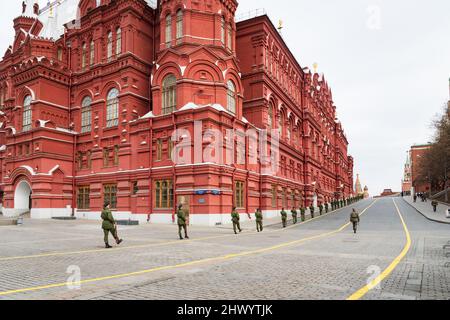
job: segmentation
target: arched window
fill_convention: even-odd
[[[87,48],[86,43],[83,43],[82,48],[82,69],[83,71],[86,67],[87,50]]]
[[[183,36],[183,13],[181,9],[180,8],[177,12],[177,17],[176,30],[177,42],[178,44],[181,40]]]
[[[107,98],[107,112],[106,117],[107,123],[107,127],[113,127],[118,125],[119,107],[119,91],[115,88],[114,88],[109,91]]]
[[[288,124],[287,133],[286,131],[286,136],[288,141],[291,142],[291,140],[292,132],[293,128],[291,120],[289,120]]]
[[[280,114],[278,118],[278,125],[279,137],[281,140],[283,133],[283,116],[281,112],[280,113]]]
[[[167,47],[171,47],[172,37],[172,18],[170,14],[166,16],[166,22],[165,33],[166,45]]]
[[[232,44],[233,46],[233,40],[232,36],[233,38],[232,28],[231,24],[229,24],[228,29],[228,37],[227,46],[229,50],[232,50],[233,49]]]
[[[61,47],[59,47],[57,51],[57,57],[58,61],[62,61],[63,55],[63,51]]]
[[[273,127],[274,122],[273,113],[274,108],[272,103],[269,104],[268,115],[268,128],[270,131]]]
[[[85,97],[82,102],[81,117],[81,132],[83,133],[90,132],[91,130],[91,107],[92,99],[89,97]]]
[[[94,65],[95,61],[95,45],[93,39],[90,43],[90,64],[91,66]]]
[[[236,114],[236,88],[233,82],[234,81],[229,80],[227,83],[228,90],[227,91],[227,110],[234,114]]]
[[[221,20],[221,40],[224,45],[225,45],[226,29],[225,19],[222,15]]]
[[[109,32],[107,38],[107,58],[109,62],[112,58],[112,44],[113,46],[112,32]]]
[[[23,109],[23,126],[22,124],[23,131],[27,131],[31,130],[32,118],[32,114],[31,105],[32,97],[29,95],[28,95],[24,98]]]
[[[172,73],[165,78],[163,82],[162,95],[162,113],[163,115],[173,113],[176,109],[177,100],[176,87],[176,78]]]
[[[118,55],[122,53],[122,36],[121,29],[119,26],[116,31],[116,55]]]

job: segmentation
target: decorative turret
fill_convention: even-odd
[[[161,38],[161,47],[152,76],[153,100],[153,111],[155,115],[167,114],[183,109],[210,106],[219,110],[233,115],[242,120],[243,89],[235,52],[236,26],[234,20],[237,4],[236,0],[187,0],[182,2],[174,0],[164,0],[160,2]]]
[[[355,184],[355,191],[357,195],[359,195],[363,194],[363,192],[360,180],[359,174],[357,174],[357,178]]]
[[[36,21],[39,13],[39,7],[38,3],[34,0],[26,0],[22,2],[22,11],[21,15],[14,20],[14,28],[17,36],[22,29],[24,31],[28,33]]]

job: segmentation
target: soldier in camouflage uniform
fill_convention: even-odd
[[[357,213],[355,209],[353,209],[351,214],[350,217],[350,221],[353,225],[353,229],[355,234],[357,233],[357,227],[360,221],[360,217],[358,213]]]
[[[185,238],[188,239],[189,239],[187,232],[187,222],[186,211],[182,209],[182,205],[181,204],[178,206],[177,215],[177,219],[179,234],[180,240],[183,240],[182,233],[183,228],[184,230]]]
[[[320,204],[319,206],[319,210],[321,216],[323,214],[323,210],[324,208],[323,204]]]
[[[282,208],[281,215],[283,228],[286,228],[287,226],[287,214],[285,210],[283,209],[285,208]]]
[[[103,210],[102,209],[101,217],[103,221],[102,226],[102,228],[104,232],[104,238],[105,246],[107,249],[112,248],[109,244],[109,238],[108,240],[109,233],[111,233],[116,241],[117,245],[119,245],[124,241],[118,237],[117,233],[117,229],[115,220],[110,209],[110,204],[106,203]]]
[[[303,207],[301,207],[300,210],[301,214],[301,218],[302,222],[305,222],[306,220],[306,215],[305,217],[306,209]]]
[[[329,211],[329,206],[328,201],[325,205],[325,212],[328,213]]]
[[[255,215],[257,228],[257,232],[262,232],[263,230],[263,215],[260,209],[258,208],[256,211]]]
[[[240,216],[236,209],[238,208],[234,207],[233,208],[231,215],[233,224],[233,229],[235,234],[237,234],[237,231],[238,229],[241,234],[242,230],[240,226]]]
[[[315,210],[314,206],[313,207],[312,203],[310,207],[309,210],[310,208],[311,218],[313,218],[316,216],[314,214]]]
[[[291,211],[293,219],[293,224],[297,224],[298,221],[297,216],[298,218],[298,213],[295,207],[293,207]]]

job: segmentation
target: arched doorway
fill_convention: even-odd
[[[32,190],[28,182],[24,180],[22,180],[17,184],[14,195],[14,205],[15,213],[19,215],[22,214],[29,212],[32,208],[32,202],[31,200]]]

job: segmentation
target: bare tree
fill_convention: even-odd
[[[429,182],[433,191],[439,192],[445,190],[449,187],[450,157],[450,103],[444,107],[444,112],[433,123],[433,128],[435,132],[432,145],[429,151],[423,157],[419,164],[419,175],[416,182]],[[448,203],[448,196],[446,192],[445,199]]]

